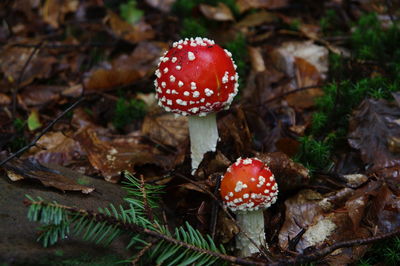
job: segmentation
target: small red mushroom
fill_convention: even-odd
[[[218,133],[215,112],[229,107],[234,97],[238,91],[238,75],[236,72],[236,67],[229,51],[223,49],[213,41],[206,38],[197,37],[178,41],[173,43],[172,48],[162,57],[155,73],[157,77],[154,83],[156,88],[156,95],[159,105],[169,112],[173,112],[179,115],[189,115],[189,127],[191,144],[192,160],[192,171],[196,170],[206,152],[215,150],[218,139]]]
[[[258,252],[259,246],[266,246],[265,241],[263,209],[264,210],[274,204],[277,199],[278,191],[278,187],[273,174],[268,167],[260,160],[256,158],[248,158],[244,159],[240,158],[228,168],[221,181],[220,193],[224,203],[228,208],[236,214],[236,218],[241,231],[236,238],[236,245],[239,250],[240,256],[246,257]],[[246,235],[256,243],[258,247],[254,246],[246,236]]]

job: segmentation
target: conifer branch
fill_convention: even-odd
[[[46,202],[42,200],[34,200],[31,198],[24,201],[25,206],[40,206],[43,208],[54,208],[61,209],[68,212],[68,215],[74,217],[84,217],[96,223],[105,223],[110,226],[114,226],[124,231],[135,233],[142,233],[147,235],[167,242],[201,254],[238,264],[245,265],[265,265],[256,262],[241,258],[198,247],[196,246],[154,230],[140,226],[134,223],[126,223],[120,220],[115,217],[100,213],[59,204],[54,202],[52,203]]]

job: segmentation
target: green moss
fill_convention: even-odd
[[[361,266],[366,266],[379,264],[388,265],[400,265],[400,237],[395,237],[390,239],[382,241],[373,245],[369,251],[365,254],[363,258],[358,261],[357,265]]]
[[[134,24],[142,18],[144,13],[143,11],[137,8],[137,4],[136,0],[128,0],[127,2],[123,3],[121,3],[119,7],[121,16],[124,20],[131,24]]]
[[[201,36],[203,37],[208,36],[208,31],[203,20],[199,19],[189,18],[184,18],[182,24],[182,28],[180,34],[181,38],[187,38]]]
[[[299,139],[300,143],[300,151],[296,156],[295,160],[301,162],[312,171],[319,169],[324,169],[329,167],[329,160],[331,155],[332,149],[331,141],[328,139],[322,140],[322,141],[314,139],[312,136],[306,136]]]
[[[312,118],[312,125],[306,136],[300,139],[302,149],[296,158],[313,169],[326,169],[329,165],[329,156],[334,153],[334,148],[345,143],[348,126],[348,119],[354,109],[366,98],[384,99],[392,100],[392,92],[399,91],[400,78],[398,74],[400,69],[400,53],[397,46],[400,42],[400,30],[393,26],[386,29],[382,28],[375,14],[366,14],[357,22],[350,42],[354,58],[345,59],[338,55],[330,54],[330,75],[332,82],[323,87],[324,95],[316,100],[316,110]],[[372,60],[379,71],[372,76],[371,70],[361,63],[354,62],[354,60]],[[353,65],[359,66],[361,64],[361,68],[351,69]],[[329,18],[322,23],[328,23]],[[334,17],[332,12],[329,17]]]
[[[146,113],[146,104],[141,100],[133,99],[129,101],[127,101],[122,97],[120,97],[117,102],[116,105],[114,113],[113,122],[114,125],[117,129],[121,130],[128,124],[134,121],[134,120],[138,120],[143,119]]]

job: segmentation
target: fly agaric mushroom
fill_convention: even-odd
[[[268,167],[263,162],[256,158],[248,158],[244,159],[240,158],[228,168],[221,181],[220,193],[224,203],[228,208],[236,214],[236,219],[241,231],[236,238],[236,245],[239,250],[240,256],[246,257],[258,252],[258,246],[265,245],[264,221],[263,210],[275,203],[278,193],[278,187],[273,174]],[[257,247],[252,244],[249,238],[253,240]]]
[[[204,154],[209,151],[215,151],[218,138],[218,132],[216,120],[216,112],[224,108],[228,108],[238,91],[238,75],[235,70],[236,66],[229,51],[223,49],[213,41],[206,38],[197,37],[178,41],[173,43],[172,48],[168,51],[160,58],[160,62],[155,73],[157,77],[154,83],[156,88],[156,96],[158,100],[158,104],[163,107],[166,111],[185,116],[189,114],[189,129],[191,145],[192,173],[196,170],[202,159]]]

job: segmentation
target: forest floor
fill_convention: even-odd
[[[209,0],[82,1],[74,0],[16,0],[0,2],[0,265],[109,265],[122,261],[139,265],[193,263],[278,264],[306,263],[340,265],[398,265],[400,261],[400,79],[400,52],[399,3],[395,1],[369,1]],[[154,86],[155,72],[161,56],[179,39],[200,37],[210,38],[232,53],[239,76],[239,92],[229,109],[217,113],[219,140],[216,151],[207,153],[196,172],[191,174],[190,144],[187,117],[168,113],[158,105]],[[264,212],[267,248],[260,248],[260,253],[248,258],[238,258],[235,248],[235,236],[240,230],[232,214],[221,205],[218,190],[221,176],[240,157],[258,157],[271,168],[279,185],[278,201]],[[126,221],[130,211],[115,210],[109,205],[137,208],[145,221],[140,232]],[[100,241],[114,230],[116,238],[109,247],[87,241]],[[69,227],[85,227],[86,233],[69,235]],[[179,237],[174,228],[180,228],[189,239]],[[109,208],[116,218],[109,218],[104,208]],[[133,232],[137,238],[134,245],[129,245]],[[102,207],[105,215],[93,213]],[[77,225],[77,217],[88,220]],[[39,237],[49,248],[35,241]],[[45,225],[37,231],[38,221]]]

